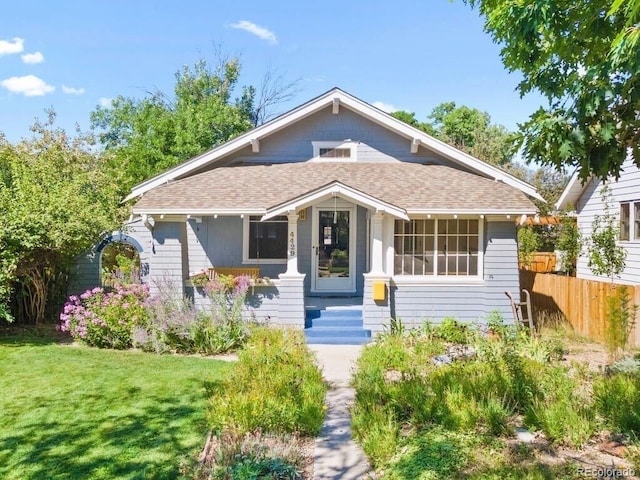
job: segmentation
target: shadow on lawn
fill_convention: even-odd
[[[68,333],[58,331],[55,324],[44,324],[36,326],[32,325],[5,326],[0,326],[0,346],[9,346],[13,347],[28,346],[43,346],[55,344],[70,344],[74,341]]]
[[[176,420],[197,416],[202,406],[193,398],[172,398],[158,396],[145,399],[145,404],[133,414],[119,416],[108,412],[98,412],[89,420],[77,419],[71,424],[54,420],[25,426],[0,440],[0,465],[8,466],[5,472],[0,466],[0,473],[9,478],[42,479],[77,479],[81,478],[104,479],[118,478],[123,479],[177,478],[181,455],[193,454],[193,445],[185,445],[185,428],[179,429],[173,425]],[[206,432],[204,418],[195,427],[202,430],[203,442]],[[135,400],[137,391],[129,391],[124,401]],[[19,472],[19,477],[10,475]]]

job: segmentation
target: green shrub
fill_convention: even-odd
[[[419,479],[434,480],[448,478],[458,478],[457,474],[465,465],[470,454],[471,449],[479,443],[476,436],[447,431],[439,426],[431,429],[419,432],[419,435],[409,439],[403,443],[398,455],[391,459],[385,471],[384,479],[391,480]]]
[[[505,322],[503,314],[497,310],[493,310],[489,312],[486,318],[486,326],[488,331],[501,335],[505,332]]]
[[[288,330],[259,327],[253,331],[232,372],[221,387],[210,399],[209,422],[215,432],[226,430],[239,434],[260,430],[271,433],[297,433],[303,435],[315,435],[320,430],[324,417],[324,400],[327,388],[313,356],[306,346],[301,332]]]
[[[607,377],[601,377],[594,382],[593,389],[597,411],[603,418],[608,427],[617,432],[640,435],[640,374],[617,373]]]
[[[540,246],[540,239],[534,228],[530,227],[522,227],[518,229],[518,252],[519,260],[527,269],[530,265],[534,254]]]
[[[436,327],[434,332],[435,336],[446,342],[461,344],[469,344],[471,337],[471,333],[468,326],[459,322],[452,317],[447,317],[442,320],[442,322]]]
[[[640,359],[635,358],[631,357],[627,357],[620,360],[611,365],[607,369],[609,373],[624,373],[630,375],[640,375]]]

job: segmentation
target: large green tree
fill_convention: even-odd
[[[245,87],[240,98],[231,98],[239,80],[240,66],[237,59],[221,61],[215,68],[210,68],[206,61],[202,60],[193,67],[186,66],[176,73],[176,81],[173,96],[159,91],[154,92],[141,99],[119,96],[107,107],[98,107],[91,115],[92,126],[99,134],[99,139],[106,151],[112,153],[110,165],[118,182],[122,194],[126,193],[136,184],[236,136],[252,127],[255,120],[254,89]]]
[[[537,111],[522,125],[519,140],[526,159],[559,168],[577,167],[582,180],[594,175],[605,178],[610,175],[617,177],[629,150],[636,165],[640,168],[640,0],[462,0],[477,9],[485,18],[485,29],[502,48],[501,57],[508,70],[520,72],[524,77],[518,87],[522,96],[536,90],[548,98],[548,106]]]
[[[425,122],[420,122],[412,112],[400,111],[392,112],[393,116],[455,147],[487,162],[501,166],[509,165],[514,154],[512,134],[503,126],[491,123],[490,115],[477,109],[466,106],[456,106],[455,102],[445,102],[436,106],[432,111]]]
[[[102,158],[94,151],[92,138],[81,134],[71,137],[62,130],[53,127],[54,115],[50,114],[48,121],[33,126],[33,137],[16,144],[9,143],[0,133],[0,210],[2,214],[0,225],[0,318],[8,319],[10,315],[9,305],[13,304],[13,310],[25,321],[40,322],[45,318],[55,290],[64,291],[66,276],[75,257],[89,249],[104,231],[113,231],[122,221],[116,184],[106,169]]]

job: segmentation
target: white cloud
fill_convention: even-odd
[[[44,57],[42,53],[40,52],[33,52],[35,53],[30,53],[21,55],[22,61],[27,64],[36,64],[40,63],[44,61]]]
[[[113,99],[112,98],[102,97],[99,100],[99,104],[101,107],[108,108],[112,107],[112,103]]]
[[[387,113],[392,113],[399,110],[398,108],[391,104],[379,101],[375,101],[372,105],[377,108]]]
[[[62,88],[62,90],[65,94],[82,95],[85,93],[85,89],[81,88],[69,87],[63,84],[61,88]]]
[[[246,20],[242,20],[238,22],[229,26],[233,27],[231,28],[244,30],[274,45],[278,43],[275,34],[266,28],[260,26],[252,22]]]
[[[0,56],[7,54],[14,54],[22,52],[24,48],[24,39],[15,36],[12,40],[0,40]]]
[[[33,75],[27,75],[20,77],[11,77],[4,80],[0,81],[0,86],[1,86],[13,93],[22,94],[26,96],[43,96],[56,90],[54,86],[49,85],[43,80]]]

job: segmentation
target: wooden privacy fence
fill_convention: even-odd
[[[520,278],[521,288],[529,291],[531,295],[531,301],[534,317],[543,314],[563,314],[576,332],[595,341],[603,342],[605,337],[605,328],[607,321],[607,298],[616,294],[620,285],[559,275],[532,272],[520,269]],[[636,319],[636,326],[630,335],[629,342],[630,346],[640,346],[640,311]],[[633,304],[640,305],[640,286],[627,286],[630,300]]]
[[[556,264],[557,260],[555,252],[535,252],[531,254],[530,261],[526,264],[521,260],[519,263],[519,268],[525,270],[536,272],[551,272],[555,271]]]

